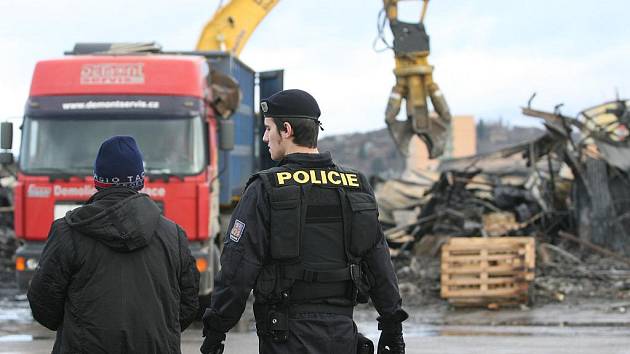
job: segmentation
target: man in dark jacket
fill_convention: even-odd
[[[260,353],[320,353],[357,354],[358,333],[352,318],[354,305],[371,298],[379,314],[379,327],[382,331],[378,345],[379,353],[404,353],[402,323],[408,316],[402,309],[396,276],[390,259],[388,247],[378,221],[377,207],[373,192],[367,180],[361,173],[341,167],[332,161],[330,153],[318,153],[317,144],[320,111],[316,101],[310,94],[300,90],[285,90],[261,102],[265,128],[263,140],[268,146],[272,159],[280,162],[277,167],[257,173],[250,180],[232,218],[221,258],[221,269],[216,279],[210,308],[204,314],[204,341],[201,353],[221,353],[226,334],[240,319],[252,288],[255,296],[254,310]]]
[[[52,353],[180,353],[180,333],[192,322],[198,310],[198,287],[199,275],[189,249],[185,232],[176,224],[162,216],[159,208],[147,195],[138,193],[144,186],[144,175],[142,157],[134,139],[127,136],[115,136],[101,144],[94,166],[94,182],[98,191],[82,207],[75,209],[53,223],[38,267],[28,291],[28,297],[34,318],[44,326],[58,332]]]

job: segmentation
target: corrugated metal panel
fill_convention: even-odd
[[[283,90],[283,70],[277,70],[273,71],[259,72],[260,99],[264,99],[267,98],[276,93]],[[259,138],[257,140],[258,145],[256,148],[258,152],[258,156],[257,159],[259,163],[258,168],[261,170],[273,167],[277,164],[271,159],[267,145],[262,140],[262,136],[264,129],[262,118],[257,124]]]
[[[605,161],[597,159],[588,158],[586,162],[586,178],[590,186],[592,192],[591,201],[591,242],[602,245],[607,243],[606,239],[609,234],[609,220],[612,204],[612,199],[608,184],[608,176],[607,165]]]
[[[609,178],[608,182],[613,204],[611,219],[611,223],[612,249],[625,255],[630,257],[630,179],[628,175],[619,170],[609,167]]]
[[[585,179],[589,186],[590,196],[583,184],[578,182],[575,196],[577,212],[576,216],[579,223],[579,233],[582,238],[607,248],[615,252],[630,255],[630,181],[625,173],[609,165],[603,160],[588,158],[585,163]]]
[[[250,175],[254,172],[255,165],[253,149],[255,142],[255,128],[256,120],[254,112],[254,92],[255,72],[236,58],[226,55],[208,57],[211,67],[236,79],[240,85],[242,96],[239,108],[231,117],[235,125],[235,148],[231,151],[221,151],[219,157],[219,169],[222,173],[219,179],[220,183],[220,204],[230,204],[234,196],[239,196]]]

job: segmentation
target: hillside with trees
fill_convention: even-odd
[[[364,133],[356,133],[330,136],[319,140],[319,151],[331,151],[335,161],[346,166],[358,169],[370,176],[377,175],[386,178],[398,176],[404,168],[404,158],[397,150],[386,128]],[[544,130],[534,127],[509,126],[501,120],[497,121],[489,121],[480,119],[476,125],[477,141],[477,153],[491,152],[509,146],[521,143],[532,139],[542,134]]]

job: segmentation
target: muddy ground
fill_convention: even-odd
[[[577,304],[550,304],[540,307],[494,311],[482,309],[465,310],[434,306],[408,307],[411,317],[404,325],[407,353],[455,353],[459,354],[488,353],[538,354],[589,353],[625,354],[630,353],[630,317],[624,309],[630,307],[630,302],[591,301]],[[0,353],[49,353],[54,341],[54,333],[31,321],[27,303],[22,295],[12,299],[6,299],[0,305]],[[226,353],[257,353],[257,338],[251,328],[251,311],[247,310],[241,325],[229,332],[226,344]],[[374,319],[377,315],[371,310],[360,307],[355,315],[358,328],[374,341],[378,340],[378,332]],[[202,340],[200,323],[196,323],[182,334],[182,353],[197,353]]]
[[[629,354],[630,348],[630,299],[610,297],[584,296],[584,292],[568,291],[563,301],[555,301],[551,298],[529,306],[506,308],[495,311],[481,308],[471,309],[453,308],[439,298],[439,282],[434,282],[433,264],[424,264],[421,268],[426,271],[415,282],[407,281],[404,273],[413,271],[400,268],[401,287],[406,307],[412,317],[404,323],[407,353],[498,353],[592,353]],[[54,341],[54,333],[44,328],[32,320],[26,297],[18,293],[11,273],[0,272],[0,353],[49,353]],[[253,330],[253,318],[250,304],[240,324],[228,334],[225,353],[257,353],[257,339]],[[375,321],[377,313],[368,306],[364,305],[357,308],[355,318],[359,330],[376,342],[379,334]],[[201,342],[201,328],[198,322],[182,334],[182,353],[197,353]],[[619,294],[618,289],[595,289],[595,285],[582,285],[581,290],[595,290],[594,294]]]

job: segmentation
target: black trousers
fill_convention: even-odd
[[[351,317],[337,314],[317,313],[300,313],[298,314],[292,314],[289,320],[289,333],[288,340],[283,343],[274,343],[270,337],[266,336],[259,336],[259,353],[264,354],[294,354],[298,353],[303,354],[355,354],[357,341],[357,328]]]

